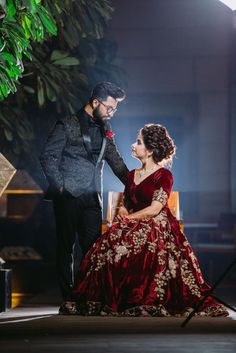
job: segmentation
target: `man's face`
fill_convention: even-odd
[[[111,119],[115,112],[116,112],[117,102],[115,99],[109,96],[104,100],[94,99],[93,102],[94,109],[93,110],[93,115],[96,120],[100,120],[101,121]]]

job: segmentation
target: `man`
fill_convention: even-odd
[[[125,185],[128,170],[116,147],[112,132],[107,122],[108,119],[112,118],[117,109],[117,104],[125,98],[125,92],[114,84],[107,82],[102,82],[94,88],[89,102],[75,115],[58,120],[49,136],[40,159],[42,167],[50,185],[49,192],[53,201],[57,233],[57,266],[61,291],[64,300],[59,310],[59,314],[69,314],[76,310],[73,300],[72,289],[75,275],[73,253],[77,235],[80,249],[83,257],[101,233],[102,215],[102,172],[105,159],[116,175]]]

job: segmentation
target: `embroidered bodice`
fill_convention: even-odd
[[[161,168],[151,174],[138,184],[135,184],[134,180],[135,170],[130,171],[128,177],[128,182],[125,188],[125,193],[124,191],[125,199],[125,203],[126,207],[130,210],[137,211],[144,208],[149,206],[153,200],[159,201],[165,206],[167,202],[173,183],[173,177],[171,172],[165,168]]]

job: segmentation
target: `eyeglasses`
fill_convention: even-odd
[[[115,109],[110,106],[109,106],[105,104],[101,101],[98,99],[96,100],[101,104],[107,109],[107,113],[110,114],[110,113],[114,114],[117,110],[115,107]]]

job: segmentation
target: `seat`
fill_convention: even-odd
[[[122,201],[123,197],[123,192],[109,191],[108,193],[107,212],[106,221],[108,226],[112,226],[111,225],[115,217],[116,216]],[[168,200],[168,205],[172,213],[176,218],[178,220],[180,220],[179,203],[179,192],[177,191],[172,191]]]

